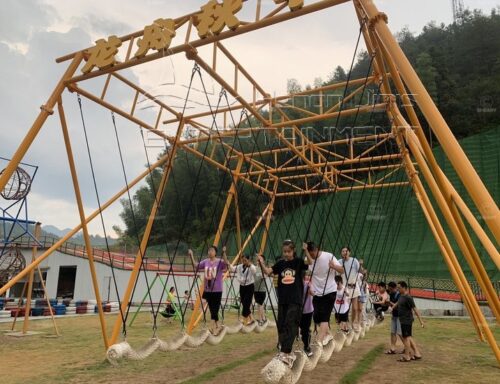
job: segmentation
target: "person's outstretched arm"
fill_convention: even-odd
[[[270,276],[274,273],[273,272],[272,268],[268,267],[266,267],[264,263],[264,259],[260,256],[258,258],[259,265],[263,273],[264,274]]]

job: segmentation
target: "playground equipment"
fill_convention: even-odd
[[[26,259],[22,253],[20,245],[15,242],[23,236],[28,236],[33,242],[31,263],[36,259],[41,229],[41,223],[29,220],[28,205],[27,199],[34,178],[39,167],[30,164],[22,163],[25,168],[30,169],[30,173],[21,167],[17,167],[7,181],[6,185],[1,189],[0,196],[6,201],[0,201],[1,214],[0,218],[2,233],[0,240],[0,287],[4,286],[11,278],[26,268]],[[22,336],[30,334],[29,329],[29,317],[31,313],[31,301],[35,276],[35,271],[31,269],[28,280],[24,284],[18,303],[11,330],[14,331],[18,316],[24,310],[24,317],[23,327],[21,333],[14,333]],[[59,331],[55,321],[54,314],[46,289],[44,280],[40,268],[36,267],[39,283],[41,284],[44,295],[53,324],[56,336],[59,336]],[[23,301],[26,292],[26,303],[23,308]],[[8,159],[0,158],[1,162],[8,162]],[[0,174],[4,174],[5,168]]]
[[[398,208],[408,200],[411,191],[420,205],[480,339],[488,342],[499,363],[500,353],[497,343],[465,277],[459,256],[452,247],[452,240],[457,243],[461,254],[479,284],[496,319],[500,321],[500,302],[470,236],[476,236],[489,257],[500,267],[500,256],[495,243],[500,242],[500,210],[479,177],[387,26],[389,17],[377,9],[371,0],[352,0],[360,27],[353,62],[360,42],[364,41],[370,57],[370,65],[365,77],[346,81],[319,87],[292,95],[272,96],[258,83],[221,42],[226,39],[349,2],[345,0],[316,0],[307,5],[298,0],[275,0],[276,4],[268,14],[262,14],[262,1],[245,2],[224,0],[220,2],[211,1],[199,11],[174,19],[159,19],[142,30],[122,37],[113,36],[98,40],[94,46],[59,58],[58,63],[71,62],[0,178],[0,190],[4,190],[39,131],[57,106],[81,223],[25,268],[0,289],[1,294],[37,267],[39,263],[79,230],[83,231],[105,348],[115,357],[140,358],[155,349],[171,350],[185,342],[195,345],[204,341],[218,343],[225,334],[215,336],[204,333],[193,341],[191,334],[201,317],[201,287],[185,334],[167,346],[154,336],[144,349],[134,352],[125,342],[119,343],[120,330],[124,328],[136,281],[142,271],[150,234],[177,159],[184,153],[199,159],[199,168],[193,184],[193,193],[196,192],[203,165],[212,166],[228,175],[230,183],[213,242],[216,246],[221,243],[231,206],[235,211],[237,252],[235,262],[249,244],[259,238],[256,250],[265,251],[274,212],[280,200],[308,196],[313,200],[315,211],[321,195],[350,195],[353,190],[370,191],[370,199],[378,189],[397,188],[402,191],[396,202],[376,202],[372,215],[377,215],[377,204],[387,207],[392,225],[397,228]],[[115,116],[129,121],[166,142],[166,153],[135,178],[130,182],[123,167],[125,187],[104,203],[100,201],[93,168],[94,183],[99,209],[88,215],[84,211],[62,99],[66,90],[77,94],[91,167],[92,161],[82,104],[84,98],[111,111],[121,162],[123,160]],[[139,250],[126,288],[121,296],[120,318],[116,320],[111,335],[107,333],[87,225],[124,194],[130,198],[130,190],[158,167],[162,169],[162,177],[155,189],[155,199],[142,238],[138,239]],[[183,52],[194,65],[184,105],[180,112],[128,79],[122,70]],[[471,198],[489,232],[485,230],[438,165],[423,131],[417,109],[436,137]],[[375,134],[351,134],[343,138],[325,135],[309,135],[302,128],[307,124],[333,121],[337,132],[341,123],[355,128],[358,117],[363,115],[372,128],[374,115],[380,116],[389,129]],[[252,186],[266,202],[244,242],[238,217],[240,185]],[[185,111],[194,79],[201,83],[202,93],[206,95],[202,71],[222,87],[216,109],[207,99],[208,111],[190,114]],[[293,370],[279,369],[284,374],[266,378],[270,382],[295,382],[308,362],[299,355]],[[307,223],[307,236],[314,234],[323,241],[333,206],[333,202],[324,206],[323,223]],[[113,102],[111,89],[118,86],[131,92],[132,102],[131,110],[125,110],[123,102]],[[136,113],[139,98],[150,103],[155,113],[152,119]],[[294,104],[293,99],[313,97],[319,100],[313,112]],[[241,8],[249,9],[255,4],[255,20],[242,22],[237,16]],[[89,79],[102,79],[102,91],[97,95],[83,86]],[[229,76],[218,71],[221,56],[235,71]],[[346,240],[351,240],[350,228],[343,225],[345,217],[340,213],[340,230]],[[275,139],[271,147],[259,148],[262,135]],[[340,101],[330,106],[328,102],[331,92],[341,92]],[[188,126],[199,134],[191,138],[182,138]],[[211,58],[205,59],[201,48],[212,45]],[[241,146],[240,141],[245,136],[251,138],[251,146]],[[367,89],[371,89],[375,96],[366,104]],[[176,127],[174,135],[167,134],[163,127]],[[370,225],[370,236],[377,236],[377,228]],[[234,111],[241,111],[240,121],[234,120]],[[283,233],[299,233],[288,226]],[[387,241],[382,245],[390,247],[393,242]]]

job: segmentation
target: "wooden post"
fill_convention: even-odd
[[[39,267],[37,267],[38,277],[39,275],[40,282],[42,286],[44,294],[44,299],[45,297],[49,310],[50,314],[53,324],[55,332],[57,336],[60,336],[60,333],[56,323],[55,318],[52,307],[50,303],[48,292],[46,288],[45,283],[43,279],[43,276]]]
[[[140,246],[135,259],[134,267],[131,273],[125,293],[122,298],[121,307],[122,312],[126,313],[132,293],[134,287],[142,264],[143,256],[145,254],[154,221],[162,200],[173,164],[178,147],[178,143],[182,133],[185,121],[181,120],[177,132],[175,139],[168,155],[168,159],[163,170],[163,174],[156,195],[141,242]],[[112,344],[116,343],[120,330],[122,322],[121,317],[117,317],[113,329],[110,342]]]
[[[30,271],[27,291],[26,298],[25,313],[22,334],[26,334],[29,328],[29,320],[31,305],[32,292],[33,288],[34,272],[33,270]],[[36,241],[40,238],[41,227],[41,223],[36,222],[35,226],[34,235]],[[37,253],[37,243],[35,242],[32,248],[32,263],[36,259]]]
[[[60,99],[58,103],[58,111],[60,119],[69,166],[71,175],[82,229],[89,266],[91,274],[91,278],[94,290],[101,328],[105,349],[106,349],[110,346],[107,335],[106,324],[97,276],[94,261],[93,250],[85,218],[85,213],[75,164],[68,130],[62,103],[62,99]]]

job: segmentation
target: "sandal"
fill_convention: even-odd
[[[410,362],[412,361],[411,357],[410,359],[407,359],[403,357],[400,358],[396,361],[399,362]]]
[[[396,351],[391,349],[392,350],[388,350],[384,352],[386,355],[391,355],[396,354]]]

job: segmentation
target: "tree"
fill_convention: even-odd
[[[437,101],[438,90],[437,87],[437,79],[438,73],[437,69],[433,65],[432,58],[428,52],[422,52],[417,56],[415,69],[426,88],[429,93],[435,102]]]

